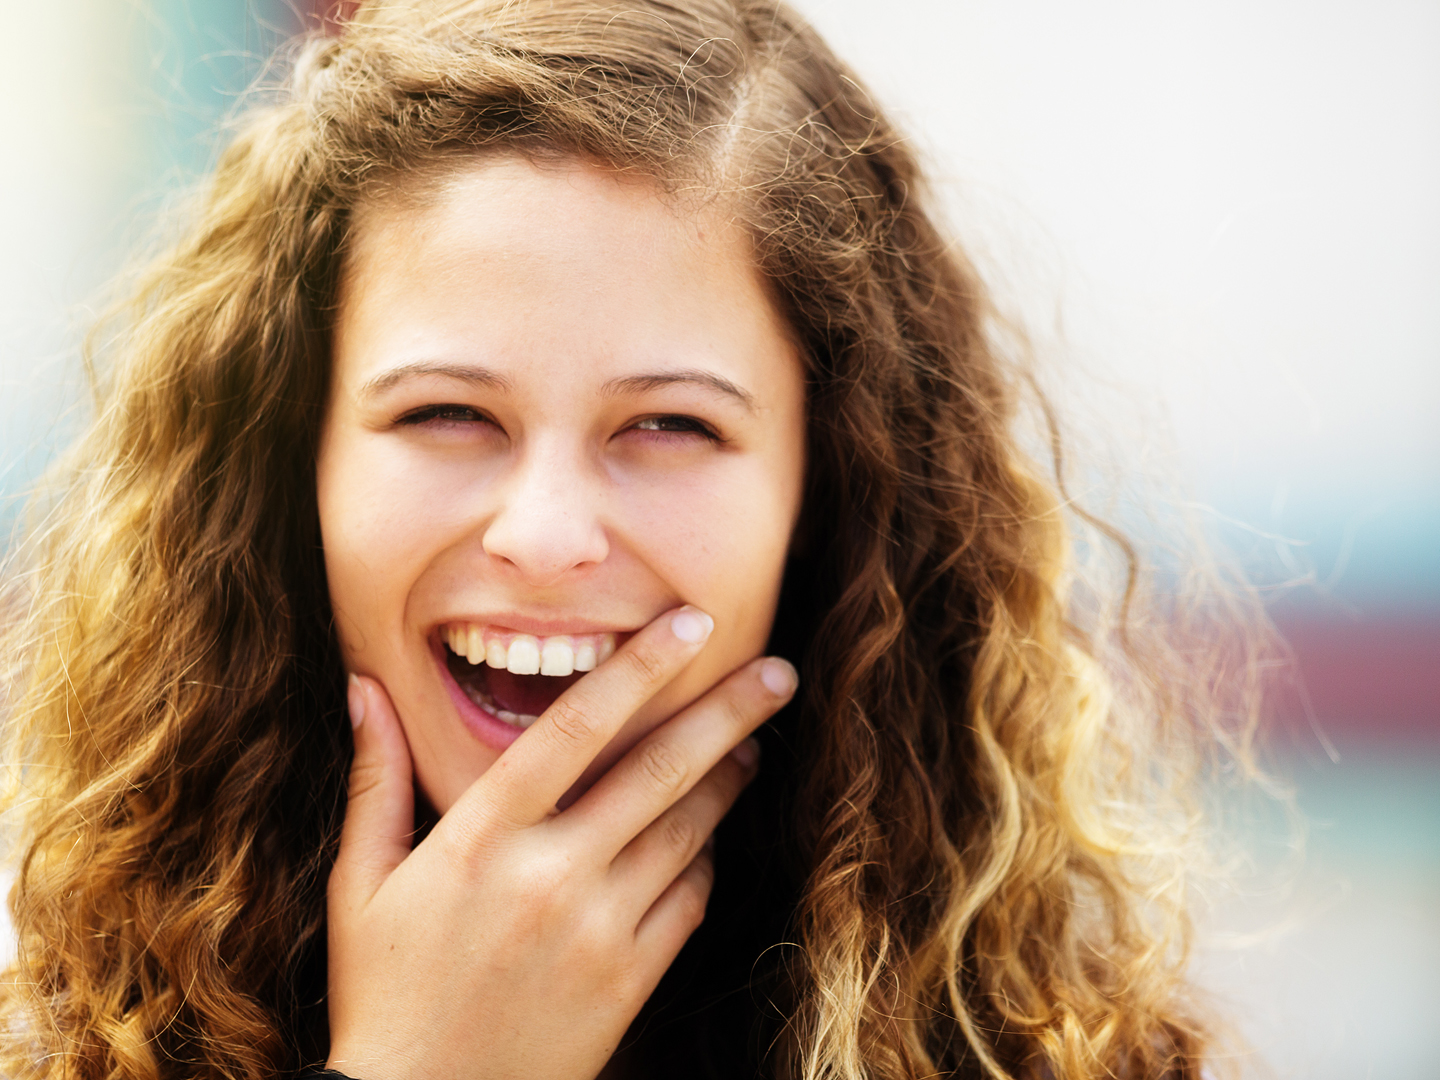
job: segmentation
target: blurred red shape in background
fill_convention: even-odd
[[[1329,734],[1374,740],[1394,739],[1440,743],[1440,611],[1382,613],[1309,613],[1280,620],[1279,628],[1294,652],[1299,680],[1304,692],[1281,692],[1278,710],[1282,719],[1304,719],[1306,698],[1315,720]]]

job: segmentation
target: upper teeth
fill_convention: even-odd
[[[498,630],[478,624],[456,623],[443,627],[442,638],[454,654],[465,657],[473,666],[483,662],[493,668],[503,668],[515,674],[561,676],[592,670],[616,650],[616,635],[612,633],[540,637]]]

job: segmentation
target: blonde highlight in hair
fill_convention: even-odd
[[[1150,596],[1123,537],[1082,513],[1020,448],[1017,422],[1029,393],[978,277],[927,216],[918,164],[862,85],[790,9],[772,0],[439,0],[365,5],[341,36],[308,42],[283,100],[255,109],[225,153],[192,228],[138,285],[92,428],[57,471],[60,497],[40,516],[6,592],[4,704],[22,862],[11,900],[21,949],[3,992],[4,1068],[12,1075],[74,1078],[271,1077],[324,1058],[324,886],[341,818],[350,743],[319,545],[313,459],[329,374],[329,332],[352,214],[368,201],[423,197],[425,179],[485,151],[568,156],[651,179],[673,198],[721,199],[746,227],[809,365],[809,485],[776,633],[800,655],[805,699],[776,724],[792,760],[766,752],[772,795],[756,794],[751,817],[785,815],[785,866],[767,873],[754,927],[732,930],[769,1001],[756,1007],[713,982],[710,1003],[740,1011],[709,1052],[681,1039],[694,1076],[724,1075],[725,1063],[795,1080],[1199,1077],[1212,1039],[1187,989],[1189,859],[1201,834],[1190,787],[1219,725],[1243,759],[1250,714],[1228,716],[1207,673],[1140,618]],[[1111,590],[1076,591],[1078,532],[1119,551],[1120,578]]]

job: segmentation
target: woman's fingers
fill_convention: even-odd
[[[588,837],[586,845],[615,858],[632,840],[669,809],[739,743],[792,697],[798,681],[793,667],[781,658],[769,657],[749,663],[640,742],[565,813],[563,830],[584,832]]]
[[[612,862],[611,876],[627,878],[634,905],[633,914],[637,923],[657,899],[700,853],[707,840],[757,772],[760,746],[753,738],[748,738],[716,764],[690,792],[641,832]]]
[[[329,883],[332,912],[337,903],[343,912],[365,904],[412,849],[414,802],[411,759],[404,733],[387,693],[375,680],[351,675],[347,699],[354,731],[354,758],[350,775],[348,801],[337,858]]]
[[[713,855],[709,848],[704,848],[670,884],[641,919],[635,934],[637,955],[645,958],[654,970],[646,973],[655,983],[664,974],[686,941],[702,922],[714,879]]]
[[[447,815],[466,814],[483,805],[487,816],[497,816],[517,827],[533,826],[553,813],[556,804],[627,721],[650,698],[677,675],[702,648],[714,625],[709,616],[689,606],[665,614],[638,632],[609,660],[570,688],[487,770]]]

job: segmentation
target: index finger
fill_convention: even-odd
[[[714,626],[711,617],[688,604],[653,620],[604,663],[568,689],[501,756],[460,799],[450,813],[480,799],[488,812],[520,827],[536,824],[549,816],[564,795],[635,712],[676,676],[702,648]]]

